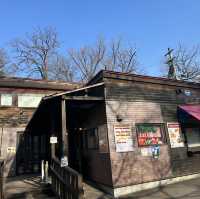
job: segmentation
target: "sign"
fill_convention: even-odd
[[[50,138],[50,143],[53,144],[57,143],[57,137],[53,136],[51,137]]]
[[[159,159],[160,153],[160,146],[158,145],[154,145],[156,146],[152,146],[152,154],[153,158],[157,159],[158,157]]]
[[[145,147],[140,149],[142,157],[143,156],[152,156],[152,151],[151,147]]]
[[[14,147],[8,147],[7,149],[7,153],[16,153],[16,148]]]
[[[146,146],[162,144],[163,143],[162,140],[161,130],[161,126],[155,125],[139,125],[137,129],[138,138],[138,142],[139,146]]]
[[[171,145],[172,148],[183,147],[184,147],[184,143],[183,141],[181,129],[179,123],[167,123],[168,132]]]
[[[114,128],[115,141],[116,147],[116,152],[125,152],[134,151],[133,141],[132,134],[132,130],[130,125],[115,125]]]
[[[68,166],[68,160],[67,156],[63,156],[65,157],[61,158],[61,167],[65,167]]]

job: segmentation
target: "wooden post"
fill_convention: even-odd
[[[51,144],[51,158],[55,158],[55,144],[53,144],[55,143]]]
[[[66,123],[66,102],[63,98],[61,101],[61,117],[62,119],[61,118],[62,125],[61,123],[62,127],[62,157],[67,156],[68,156],[68,137]]]

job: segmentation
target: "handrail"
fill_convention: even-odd
[[[58,159],[54,158],[53,158],[51,162],[50,171],[51,171],[50,176],[51,174],[51,181],[52,181],[51,185],[53,190],[60,199],[83,199],[84,192],[83,191],[83,183],[81,174],[69,167],[62,167],[60,166],[60,162]]]

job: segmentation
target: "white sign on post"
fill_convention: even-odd
[[[115,125],[114,128],[115,141],[116,147],[116,152],[125,152],[134,151],[133,141],[132,134],[132,130],[130,125]]]
[[[172,148],[183,147],[184,147],[184,143],[183,141],[181,129],[179,123],[167,123],[168,132],[171,145]]]
[[[50,143],[53,144],[57,143],[57,137],[53,136],[51,137],[50,138]]]
[[[68,160],[67,156],[63,156],[65,157],[61,158],[61,167],[65,167],[68,166]]]

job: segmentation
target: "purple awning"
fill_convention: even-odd
[[[184,111],[186,112],[193,117],[200,121],[200,105],[180,105],[179,108]]]

